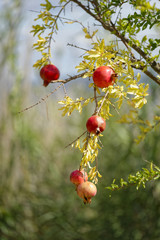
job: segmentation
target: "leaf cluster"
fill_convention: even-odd
[[[83,76],[83,78],[91,78],[93,74],[94,69],[102,65],[107,65],[113,68],[116,72],[118,76],[117,82],[114,86],[110,86],[102,89],[95,87],[94,83],[89,83],[89,87],[94,91],[94,97],[85,98],[81,97],[74,100],[70,96],[65,96],[64,100],[58,102],[63,106],[59,110],[63,110],[62,116],[66,115],[70,116],[73,111],[76,110],[80,113],[82,112],[84,107],[86,107],[90,103],[96,102],[96,105],[94,114],[98,114],[106,120],[109,120],[113,115],[111,110],[115,110],[119,114],[119,109],[121,109],[123,102],[136,109],[141,109],[143,105],[147,103],[146,97],[148,96],[148,90],[149,84],[145,85],[144,83],[139,83],[141,76],[139,72],[136,77],[132,68],[132,64],[126,52],[122,51],[121,55],[118,55],[115,49],[117,47],[113,44],[107,46],[103,38],[102,40],[92,44],[93,48],[85,52],[82,60],[78,66],[77,65],[78,73],[85,70],[86,72]],[[98,146],[96,145],[97,137],[94,138],[88,137],[84,140],[85,142],[82,148],[80,148],[80,142],[79,138],[75,147],[81,151],[83,155],[80,166],[85,167],[89,164],[94,162],[98,155]],[[91,179],[95,178],[92,174]],[[120,56],[124,55],[125,57]],[[97,178],[95,181],[97,182]]]
[[[37,38],[36,44],[35,42],[33,45],[33,49],[34,49],[39,52],[41,52],[42,58],[36,61],[36,62],[33,66],[36,68],[40,69],[42,66],[47,64],[50,62],[51,52],[51,40],[54,32],[56,34],[58,29],[57,20],[57,16],[52,14],[51,14],[50,10],[54,9],[56,7],[52,5],[50,1],[46,0],[44,1],[47,2],[44,4],[40,4],[43,9],[38,15],[36,19],[35,17],[35,21],[41,22],[37,24],[32,26],[32,28],[31,32],[35,38],[36,36]],[[47,30],[48,34],[46,36],[46,32]]]
[[[102,147],[100,146],[99,141],[99,137],[101,136],[95,136],[87,133],[87,135],[82,142],[82,146],[81,147],[81,143],[79,138],[75,143],[76,144],[72,144],[72,147],[78,148],[81,152],[82,153],[82,157],[80,165],[81,170],[82,168],[86,169],[88,166],[89,170],[88,176],[93,182],[97,183],[98,181],[98,177],[102,177],[98,170],[97,162],[98,152]],[[95,166],[91,164],[93,164],[94,162]]]
[[[152,162],[150,165],[150,169],[144,168],[140,171],[139,171],[134,175],[130,174],[128,177],[128,180],[126,181],[122,178],[120,179],[119,184],[116,183],[116,179],[114,179],[111,185],[106,188],[109,190],[114,191],[129,187],[133,185],[136,186],[137,191],[141,185],[144,189],[145,187],[147,182],[152,181],[150,180],[155,180],[160,178],[160,170],[155,164],[154,166]]]
[[[127,114],[123,115],[119,121],[121,123],[125,123],[134,125],[138,127],[140,132],[136,139],[135,140],[136,143],[138,144],[144,140],[147,134],[151,132],[154,128],[155,131],[156,129],[159,130],[160,124],[160,116],[156,115],[155,115],[152,123],[148,120],[144,120],[139,118],[138,113],[138,112],[134,110],[129,110],[131,111]]]
[[[107,100],[112,98],[117,99],[116,103],[118,103],[119,110],[124,99],[130,99],[133,104],[135,108],[140,108],[147,103],[146,97],[149,96],[147,92],[149,87],[148,83],[146,86],[144,83],[139,83],[141,76],[139,72],[136,77],[132,67],[132,63],[130,60],[127,52],[121,50],[121,54],[117,54],[116,47],[114,44],[106,45],[104,39],[95,43],[93,43],[93,48],[84,54],[82,62],[77,66],[78,72],[82,71],[87,69],[87,73],[82,78],[92,77],[93,72],[95,68],[97,68],[102,65],[107,65],[112,67],[115,71],[118,76],[117,86],[110,86],[106,89],[102,89],[102,93],[108,91]],[[98,94],[101,94],[101,90],[97,90]],[[91,84],[88,86],[93,87],[93,85]],[[118,84],[119,82],[121,85],[120,87]]]

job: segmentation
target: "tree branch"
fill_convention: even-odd
[[[51,82],[52,83],[59,83],[57,82],[61,83],[60,85],[47,95],[39,100],[38,102],[28,107],[27,107],[24,109],[18,112],[18,114],[22,113],[42,103],[43,102],[45,102],[48,97],[49,97],[54,93],[66,83],[71,82],[69,81],[75,80],[81,77],[84,77],[82,76],[86,73],[84,71],[83,73],[73,76],[70,77],[64,80],[59,80]]]
[[[71,77],[64,79],[66,80],[59,80],[61,79],[54,81],[56,80],[49,82],[52,83],[59,83],[57,82],[61,83],[60,82],[65,84],[66,83],[71,82],[69,81],[75,80],[81,77],[83,77],[86,72],[83,72],[83,73],[72,76],[69,76]]]
[[[160,79],[154,76],[150,71],[146,70],[144,70],[144,67],[140,67],[138,68],[134,65],[132,65],[133,68],[138,69],[142,71],[150,78],[158,84],[160,85]]]
[[[113,23],[109,22],[104,22],[101,16],[101,14],[99,10],[98,4],[96,0],[90,2],[96,7],[97,13],[97,14],[94,13],[88,8],[79,1],[77,0],[70,0],[75,3],[96,20],[101,23],[101,24],[104,29],[110,31],[112,35],[113,34],[120,39],[130,52],[132,57],[133,57],[133,55],[129,46],[130,40],[124,36],[118,31]],[[153,70],[159,74],[160,74],[160,63],[158,63],[155,61],[153,61],[151,62],[147,54],[139,47],[135,44],[133,43],[130,47],[134,49],[142,58],[146,60],[147,63],[151,66]],[[160,84],[160,80],[147,70],[143,72],[154,81],[159,84]],[[143,68],[138,68],[143,71],[144,67]],[[130,60],[132,61],[133,60],[134,63],[135,59],[136,58]]]

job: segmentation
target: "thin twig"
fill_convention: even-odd
[[[48,106],[46,102],[47,101],[44,101],[46,108],[47,120],[49,120],[49,119]]]
[[[114,109],[121,118],[121,116],[119,112],[113,103],[111,103],[111,107],[112,105]]]
[[[96,92],[96,86],[94,86],[94,98],[96,106],[95,107],[95,115],[97,113],[98,109],[98,104]]]
[[[73,44],[68,43],[67,46],[74,47],[85,51],[89,51],[89,50],[78,46]]]
[[[18,114],[23,113],[23,112],[28,110],[40,104],[44,101],[54,93],[66,83],[70,82],[70,81],[78,79],[76,78],[84,77],[82,76],[86,73],[84,71],[83,73],[73,76],[70,77],[64,80],[59,80],[51,82],[54,83],[61,82],[61,84],[51,92],[43,98],[42,98],[36,103],[18,112]]]
[[[66,89],[65,90],[65,85],[63,83],[63,88],[65,96],[66,98],[67,94]]]
[[[84,132],[78,137],[76,139],[66,146],[64,147],[66,148],[72,145],[73,144],[83,136],[87,131]]]
[[[71,1],[72,0],[70,0],[64,4],[57,15],[54,23],[52,27],[49,39],[48,44],[48,54],[50,55],[51,42],[54,31],[54,29],[57,23],[57,21],[59,18],[61,13],[65,8]]]
[[[104,146],[99,136],[98,137],[98,141],[103,149]]]
[[[102,107],[106,98],[108,97],[106,96],[110,93],[107,91],[102,101],[100,106],[97,111],[97,114],[99,114]]]
[[[97,157],[95,158],[96,164],[96,171],[98,171],[98,158]]]
[[[83,150],[82,160],[84,156],[86,151],[87,151],[88,144],[90,137],[91,139],[91,134],[87,131],[86,130],[87,134],[87,139],[85,148],[84,152]],[[80,170],[82,166],[80,164]],[[86,167],[86,166],[87,165],[83,166]],[[89,164],[89,162],[87,163]],[[88,166],[89,166],[90,165],[88,165]]]
[[[36,103],[31,106],[28,107],[18,112],[18,114],[23,113],[23,112],[28,110],[38,105],[44,101],[49,97],[60,88],[63,84],[62,82],[60,85],[47,95],[43,98],[42,98]]]

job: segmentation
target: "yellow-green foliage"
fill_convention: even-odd
[[[129,111],[130,111],[128,115],[121,116],[121,120],[119,122],[135,124],[139,126],[141,132],[136,141],[138,143],[143,140],[148,132],[159,125],[159,116],[156,116],[152,125],[149,121],[138,120],[138,110],[142,108],[147,102],[149,84],[145,84],[141,82],[141,70],[148,74],[148,64],[151,64],[155,57],[151,57],[149,53],[150,58],[146,59],[149,47],[144,48],[144,53],[142,54],[145,60],[137,59],[135,57],[129,46],[134,47],[139,54],[141,52],[138,47],[140,47],[140,42],[133,38],[136,27],[136,22],[140,15],[135,15],[134,29],[128,24],[132,20],[129,14],[127,19],[117,19],[117,30],[110,20],[113,13],[115,12],[111,10],[112,3],[104,3],[100,1],[99,8],[103,13],[103,17],[100,21],[104,21],[104,25],[108,20],[108,25],[111,24],[112,33],[120,37],[123,43],[125,42],[126,49],[120,49],[118,41],[112,41],[106,44],[105,40],[98,37],[98,29],[91,32],[90,29],[77,20],[68,19],[60,16],[69,2],[69,1],[60,0],[60,9],[57,15],[55,15],[50,12],[58,6],[53,6],[50,1],[45,0],[45,3],[41,4],[43,9],[35,20],[35,21],[40,20],[42,23],[33,26],[32,32],[34,37],[37,37],[37,42],[33,44],[33,48],[42,53],[42,58],[36,61],[34,67],[39,69],[44,65],[50,62],[51,42],[58,30],[58,20],[68,24],[77,23],[81,24],[83,36],[90,41],[90,49],[84,50],[83,57],[76,68],[78,72],[82,72],[84,79],[91,81],[94,70],[100,66],[105,65],[113,68],[118,77],[114,85],[101,89],[95,86],[93,82],[88,82],[88,87],[93,90],[93,97],[84,98],[83,96],[73,99],[66,94],[63,100],[59,101],[59,105],[63,105],[58,109],[63,111],[62,116],[70,116],[75,109],[80,113],[82,113],[84,107],[88,107],[88,104],[94,104],[95,108],[93,114],[97,114],[108,120],[113,116],[112,109],[114,109],[120,116],[120,111],[123,104],[128,105]],[[84,168],[89,167],[90,170],[89,175],[90,179],[97,183],[99,174],[96,163],[98,155],[98,150],[100,149],[99,140],[100,136],[92,136],[87,133],[86,137],[82,141],[79,136],[72,145],[80,150],[82,157],[80,165],[80,168]],[[133,6],[141,11],[145,15],[146,11],[155,11],[155,8],[145,1],[139,8],[133,2]],[[125,40],[125,28],[128,33],[130,40]],[[143,37],[142,42],[144,45],[148,37]],[[139,72],[135,74],[134,68],[139,69]],[[140,31],[141,26],[138,26],[137,32]],[[156,41],[156,48],[160,41]],[[149,44],[153,45],[149,39]],[[129,26],[127,29],[126,22]],[[108,10],[108,14],[104,15]],[[145,61],[149,61],[146,65]],[[81,6],[81,5],[78,1],[78,5]],[[143,20],[141,25],[144,25]]]
[[[85,99],[82,97],[74,100],[67,96],[63,101],[58,102],[64,106],[59,109],[63,111],[63,117],[66,113],[69,117],[75,109],[81,113],[84,106],[88,105],[89,101],[97,101],[97,109],[99,109],[99,113],[104,119],[108,119],[112,116],[111,111],[112,108],[119,109],[122,107],[123,100],[134,108],[142,108],[143,105],[147,103],[146,96],[148,96],[147,90],[149,86],[139,82],[140,80],[140,76],[139,72],[135,77],[131,65],[131,63],[126,56],[126,63],[123,58],[118,56],[112,59],[115,55],[114,46],[106,46],[103,38],[103,40],[94,44],[92,49],[86,52],[81,63],[77,66],[78,72],[82,71],[87,70],[87,74],[84,74],[83,78],[91,77],[93,73],[94,68],[103,65],[109,65],[114,68],[119,77],[115,85],[107,88],[102,89],[102,90],[96,87],[96,91],[97,95],[96,99],[92,98]],[[95,137],[93,139],[90,137],[86,139],[84,144],[82,148],[78,147],[83,154],[80,166],[86,167],[90,162],[93,163],[98,155],[98,151],[99,145],[95,144],[99,138]],[[91,179],[95,179],[94,178],[96,171],[91,171]],[[94,85],[92,82],[89,87],[94,89]],[[97,177],[95,181],[97,182]],[[95,169],[95,166],[92,167]],[[87,145],[86,148],[84,146]]]
[[[107,189],[112,190],[110,191],[119,190],[128,187],[132,185],[135,185],[137,189],[138,190],[141,185],[144,189],[145,187],[145,186],[148,181],[155,180],[160,178],[160,169],[152,163],[150,165],[150,169],[144,168],[140,171],[139,171],[134,175],[129,174],[128,179],[126,182],[122,177],[120,180],[119,184],[116,183],[116,179],[114,179],[111,185],[112,186],[107,187]]]
[[[96,167],[97,166],[91,167],[91,165],[96,159],[98,155],[98,150],[102,148],[101,147],[98,142],[98,137],[96,136],[92,136],[87,134],[87,136],[83,141],[82,147],[80,147],[80,141],[78,140],[75,145],[75,149],[76,148],[78,147],[80,151],[81,151],[83,155],[82,154],[82,159],[80,164],[80,168],[86,168],[88,166],[90,170],[89,172],[89,176],[91,180],[93,180],[96,184],[98,181],[97,176],[100,177],[101,177],[100,173],[99,172]]]

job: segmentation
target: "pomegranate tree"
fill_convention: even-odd
[[[93,76],[93,80],[95,85],[100,88],[105,88],[111,85],[113,85],[117,76],[117,75],[113,69],[111,67],[107,66],[101,66],[99,67],[94,71]]]
[[[106,126],[106,124],[105,120],[101,117],[97,115],[94,115],[90,117],[87,121],[86,125],[88,132],[92,133],[96,135],[97,135],[104,131]]]
[[[40,75],[43,80],[44,81],[43,86],[47,87],[50,82],[58,79],[60,75],[59,69],[54,65],[53,64],[50,64],[43,66],[40,71]]]
[[[85,204],[87,203],[91,203],[91,198],[95,196],[97,192],[97,189],[95,184],[89,181],[86,181],[78,185],[77,189],[77,193],[80,198],[82,198]]]

